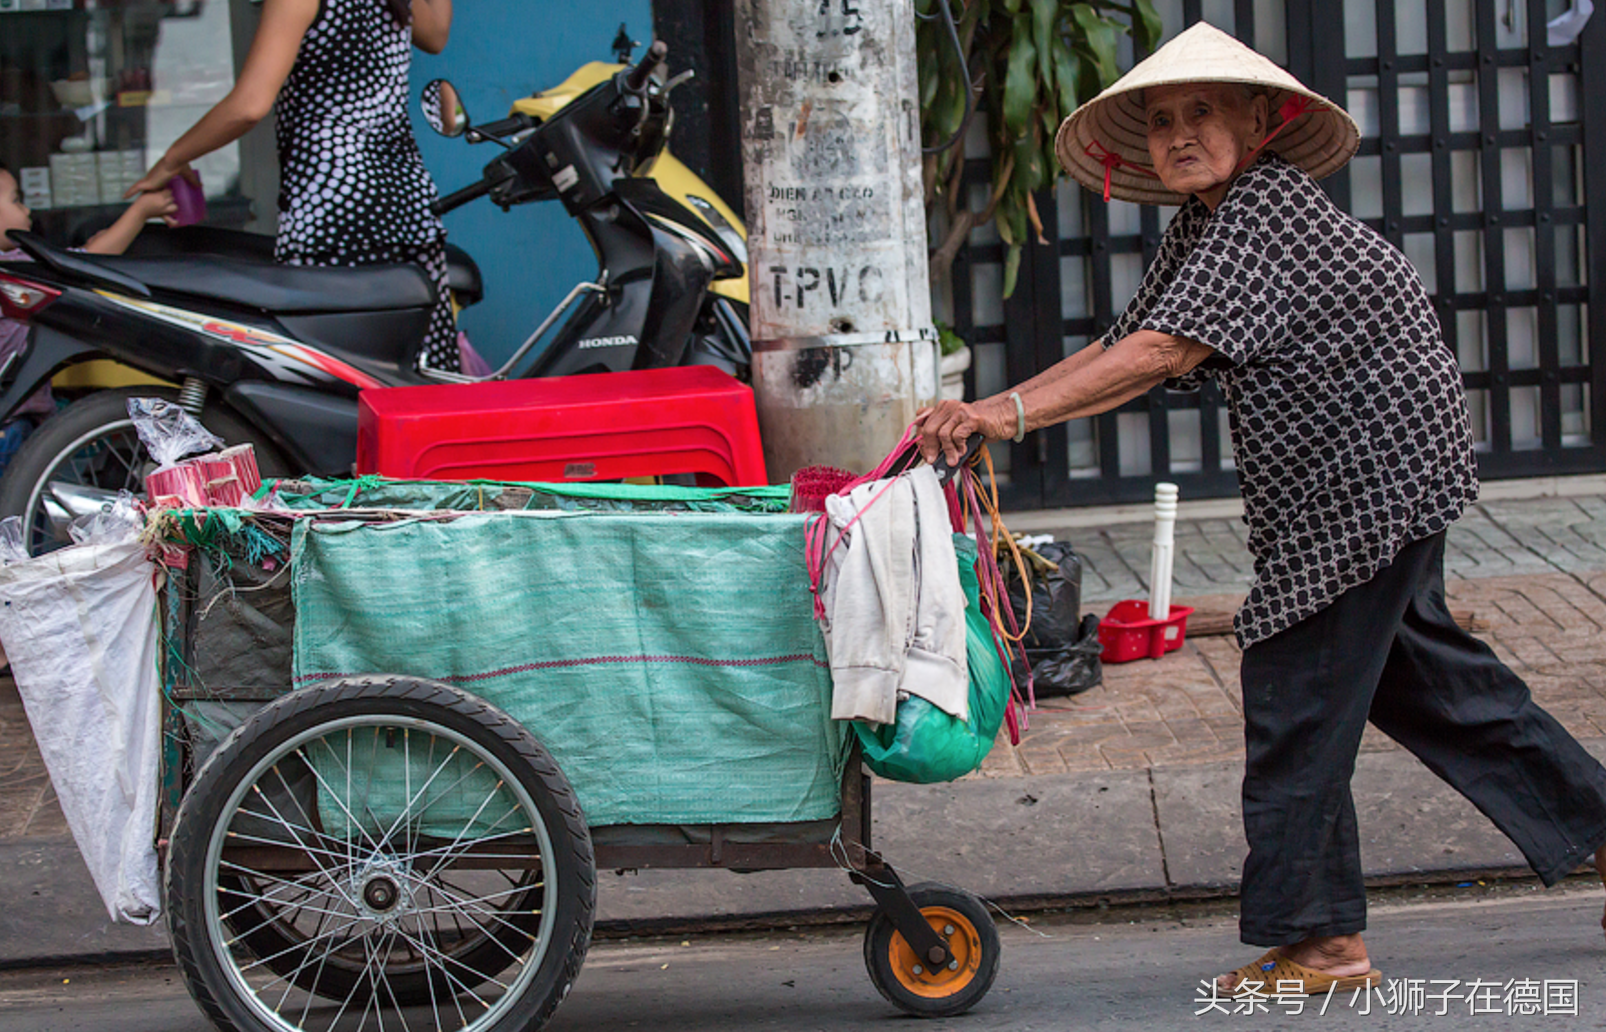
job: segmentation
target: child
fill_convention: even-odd
[[[177,210],[170,191],[164,189],[139,195],[112,225],[91,237],[81,250],[99,254],[122,254],[152,217],[169,219]],[[31,213],[24,201],[18,180],[0,163],[0,262],[30,260],[9,236],[12,231],[31,231]],[[54,412],[54,403],[47,383],[20,405],[0,431],[0,470],[33,427],[33,420],[18,417],[36,417],[41,420]],[[0,370],[25,349],[28,331],[26,325],[11,319],[0,318]]]
[[[140,194],[112,225],[91,237],[81,250],[91,253],[112,255],[121,254],[128,248],[150,218],[161,217],[169,221],[177,209],[169,189],[163,189]],[[24,203],[20,185],[8,168],[0,163],[0,260],[28,260],[9,236],[11,231],[31,231],[31,212]]]

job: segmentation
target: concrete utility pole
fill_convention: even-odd
[[[921,165],[913,3],[908,0],[736,0],[736,34],[751,293],[754,384],[769,476],[779,482],[806,464],[828,464],[868,472],[892,448],[918,408],[935,400],[938,390],[936,335],[931,323]]]

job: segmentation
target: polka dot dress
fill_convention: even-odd
[[[1104,340],[1106,346],[1143,327],[1209,345],[1217,354],[1169,387],[1186,390],[1216,376],[1228,401],[1231,430],[1256,578],[1235,623],[1241,645],[1259,642],[1319,611],[1344,591],[1372,579],[1407,544],[1447,528],[1477,496],[1478,486],[1467,406],[1459,372],[1417,273],[1397,247],[1337,208],[1306,173],[1274,155],[1267,155],[1240,175],[1214,213],[1195,198],[1178,211],[1139,292]]]
[[[438,194],[424,166],[407,118],[408,82],[412,43],[410,26],[397,23],[384,0],[322,0],[317,18],[309,28],[277,102],[276,129],[281,181],[276,259],[289,264],[346,266],[400,261],[421,264],[436,284],[439,297],[420,356],[421,365],[456,371],[459,367],[456,332],[447,289],[443,225],[428,209]]]

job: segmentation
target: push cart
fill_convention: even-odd
[[[218,1028],[246,1030],[437,1029],[486,1031],[540,1028],[575,983],[592,936],[598,869],[721,868],[737,871],[840,867],[876,901],[863,946],[869,978],[885,999],[914,1016],[955,1016],[983,999],[998,971],[1000,942],[985,905],[971,894],[938,884],[907,885],[871,847],[871,784],[851,735],[828,718],[828,676],[818,641],[788,641],[772,625],[728,636],[730,655],[661,645],[653,635],[704,626],[718,633],[795,560],[775,543],[801,542],[801,518],[785,514],[785,492],[765,488],[732,495],[696,489],[445,487],[425,500],[386,497],[396,484],[283,485],[301,514],[190,513],[170,518],[164,529],[176,570],[163,593],[166,693],[161,851],[169,926],[177,959],[194,998]],[[675,585],[723,568],[736,599],[674,598]],[[610,548],[557,594],[550,582],[570,575],[559,538]],[[477,655],[505,623],[531,628],[533,645],[506,634],[506,655]],[[709,736],[705,743],[635,740],[648,724]],[[637,608],[629,642],[606,613]],[[774,601],[764,611],[795,609],[813,626],[806,598]],[[809,703],[781,717],[779,699],[799,696]],[[577,684],[590,694],[578,704],[564,696]]]

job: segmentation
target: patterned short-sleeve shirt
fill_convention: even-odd
[[[1385,568],[1405,545],[1447,528],[1477,496],[1478,486],[1467,407],[1460,375],[1417,273],[1397,248],[1337,207],[1304,171],[1268,153],[1238,177],[1214,212],[1194,198],[1178,211],[1136,296],[1101,343],[1107,346],[1142,328],[1184,337],[1210,347],[1216,353],[1170,388],[1194,389],[1207,377],[1216,378],[1228,402],[1231,431],[1256,577],[1234,626],[1245,648],[1297,623]]]

